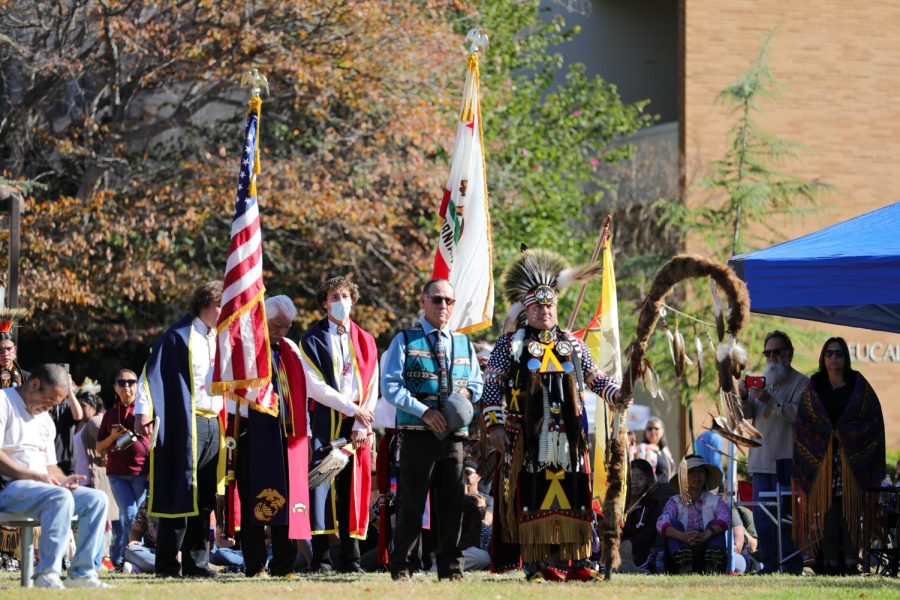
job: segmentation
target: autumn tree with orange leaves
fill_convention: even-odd
[[[434,214],[446,176],[465,64],[464,32],[471,26],[484,25],[493,38],[482,68],[488,172],[498,256],[509,257],[524,226],[542,243],[557,240],[570,255],[592,244],[590,232],[553,237],[538,220],[568,211],[578,220],[580,207],[596,198],[596,191],[579,195],[597,160],[615,160],[623,153],[610,142],[649,123],[640,105],[622,105],[614,89],[576,69],[552,91],[552,71],[564,66],[547,48],[575,35],[558,20],[541,20],[537,1],[399,2],[376,0],[280,0],[225,3],[212,0],[62,0],[55,2],[0,0],[0,177],[33,183],[24,215],[21,304],[34,312],[23,328],[23,336],[79,352],[145,347],[183,311],[185,298],[196,282],[221,276],[226,256],[247,94],[237,86],[242,72],[254,66],[268,78],[271,95],[264,96],[261,124],[262,168],[259,191],[267,289],[296,298],[301,327],[322,316],[313,292],[331,274],[352,274],[363,295],[356,317],[375,335],[392,333],[416,311],[416,291],[430,271],[436,226]]]

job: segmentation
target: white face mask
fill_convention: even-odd
[[[342,299],[342,300],[331,303],[329,311],[334,320],[340,322],[344,322],[349,318],[352,304],[351,299]]]

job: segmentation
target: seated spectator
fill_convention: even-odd
[[[735,506],[732,510],[732,528],[734,572],[739,574],[755,572],[759,570],[759,564],[753,555],[758,552],[758,537],[751,510],[742,506]]]
[[[458,548],[463,553],[465,570],[483,570],[488,568],[490,564],[490,556],[488,551],[482,547],[483,531],[488,510],[487,496],[479,492],[478,485],[480,480],[475,463],[467,460],[464,466],[464,475],[466,483],[466,493],[464,500],[461,534]]]
[[[155,573],[155,559],[158,524],[158,518],[147,516],[147,500],[146,496],[138,509],[133,521],[124,555],[126,563],[124,571],[134,573]]]
[[[35,586],[45,588],[83,587],[106,588],[111,587],[98,579],[97,570],[101,565],[103,538],[108,506],[105,493],[78,485],[84,478],[78,475],[65,476],[57,466],[54,442],[56,435],[55,427],[47,411],[60,404],[71,392],[71,381],[65,370],[59,365],[47,364],[36,368],[22,387],[0,390],[0,471],[5,485],[0,492],[0,511],[16,512],[40,520],[39,562],[36,568]],[[76,538],[76,551],[70,564],[65,586],[60,578],[62,561],[66,553],[73,515],[78,515],[79,523]]]
[[[661,513],[661,504],[653,495],[656,483],[650,464],[641,458],[631,462],[631,482],[629,490],[629,505],[626,510],[626,520],[622,533],[622,547],[623,563],[628,555],[637,571],[647,572],[657,537],[656,523]]]
[[[725,573],[725,532],[731,525],[731,515],[726,502],[708,490],[718,487],[722,480],[722,472],[696,455],[685,456],[687,470],[686,481],[679,481],[678,474],[672,478],[672,485],[678,485],[679,493],[668,500],[657,522],[657,531],[664,536],[670,560],[678,574],[690,574],[694,572]]]

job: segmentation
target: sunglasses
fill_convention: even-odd
[[[116,384],[121,387],[127,387],[134,386],[137,384],[137,380],[133,379],[117,379]]]
[[[445,303],[449,306],[453,306],[455,304],[456,300],[453,298],[432,295],[428,297],[433,304],[438,305]]]
[[[845,353],[842,349],[838,349],[834,350],[829,349],[824,351],[824,356],[830,358],[832,357],[837,358],[841,358],[845,357]]]
[[[786,349],[776,349],[772,350],[764,350],[762,354],[766,358],[771,358],[778,357],[784,353]]]

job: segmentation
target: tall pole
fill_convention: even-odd
[[[598,260],[604,244],[610,233],[611,215],[607,215],[604,220],[597,243],[591,257],[590,264],[594,264]],[[585,281],[581,288],[569,320],[567,326],[567,330],[571,331],[576,321],[579,310],[584,298],[589,281]]]

